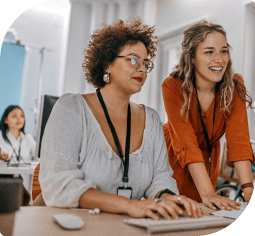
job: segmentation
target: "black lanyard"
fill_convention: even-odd
[[[19,154],[17,154],[15,149],[12,144],[8,138],[9,137],[6,137],[8,142],[12,148],[13,149],[13,153],[16,155],[18,162],[20,158],[21,146],[21,144],[22,138],[20,138],[19,146],[18,153]]]
[[[122,179],[123,183],[128,183],[128,174],[129,162],[130,142],[131,122],[131,115],[130,104],[128,104],[127,124],[126,140],[125,155],[125,162],[124,159],[121,148],[118,138],[117,134],[109,116],[107,109],[102,96],[99,87],[96,91],[100,102],[105,114],[107,121],[112,133],[119,155],[124,165],[124,172],[123,177]]]
[[[195,90],[196,88],[196,93],[198,101],[199,111],[201,124],[203,129],[203,131],[206,141],[210,155],[209,158],[209,170],[208,172],[210,177],[211,160],[212,154],[212,150],[213,134],[213,130],[212,128],[212,135],[211,144],[210,142],[207,130],[205,124],[203,120],[201,109],[201,108],[197,92],[196,86],[194,83]],[[213,127],[214,128],[215,115],[216,107],[216,97],[217,93],[215,93],[215,101],[214,108],[213,123]]]

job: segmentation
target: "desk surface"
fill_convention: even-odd
[[[129,216],[125,215],[105,213],[101,213],[98,215],[91,215],[86,211],[80,211],[68,209],[64,209],[51,207],[21,207],[19,211],[16,212],[13,236],[35,236],[33,235],[41,236],[59,235],[63,236],[68,235],[76,236],[81,235],[94,235],[99,236],[103,235],[110,236],[127,236],[134,235],[136,236],[149,235],[145,229],[125,224],[122,220],[130,218]],[[52,219],[52,215],[61,213],[67,213],[76,215],[80,217],[84,220],[85,224],[82,229],[73,231],[65,230],[59,227]],[[207,229],[195,230],[179,232],[171,232],[159,234],[154,235],[161,236],[159,235],[166,236],[170,235],[173,236],[190,236],[205,235],[214,233],[224,228],[209,228]],[[202,208],[206,215],[213,211],[201,204],[201,208]]]
[[[31,164],[25,166],[15,167],[8,167],[6,163],[0,163],[0,174],[31,174],[31,175],[33,174],[36,167],[39,162],[33,162],[32,160]]]

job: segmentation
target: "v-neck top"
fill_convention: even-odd
[[[208,172],[209,166],[209,153],[206,141],[200,119],[197,96],[194,88],[190,104],[189,117],[187,123],[182,120],[180,113],[184,101],[181,88],[183,82],[177,78],[169,77],[163,82],[162,87],[164,102],[168,119],[167,123],[163,126],[168,152],[169,162],[174,171],[173,177],[176,179],[178,188],[180,193],[200,202],[201,199],[187,167],[188,163],[193,163],[204,162]],[[214,187],[216,186],[220,168],[220,139],[225,133],[227,142],[228,150],[227,154],[229,162],[245,160],[249,160],[253,161],[253,154],[250,142],[247,113],[246,108],[246,103],[242,101],[236,89],[234,90],[233,105],[230,116],[225,117],[220,110],[220,93],[216,93],[216,100],[215,121],[213,126],[214,100],[205,114],[202,110],[202,115],[208,134],[210,142],[213,135],[212,150],[212,160],[210,172],[210,178]],[[243,79],[237,74],[234,76],[243,84]]]
[[[122,179],[124,167],[120,158],[112,149],[103,133],[101,128],[85,99],[79,94],[66,94],[59,98],[52,111],[46,126],[43,137],[41,151],[41,162],[39,178],[43,197],[47,206],[68,207],[77,207],[81,196],[88,188],[96,188],[104,192],[115,194],[117,193],[117,188],[123,186]],[[173,172],[168,162],[166,145],[163,131],[158,113],[151,108],[145,106],[146,118],[142,144],[140,148],[130,154],[129,167],[129,181],[128,186],[133,188],[132,199],[139,199],[143,196],[147,198],[153,198],[158,191],[163,190],[167,188],[178,194],[178,190],[176,185],[176,181],[172,178]]]

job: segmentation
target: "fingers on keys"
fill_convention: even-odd
[[[195,218],[201,217],[203,214],[203,212],[197,203],[190,199],[186,198],[181,200],[180,204],[184,206],[184,210],[182,209],[180,205],[173,201],[159,200],[155,200],[154,203],[153,203],[142,210],[142,214],[156,220],[158,220],[160,215],[166,219],[169,220],[172,218],[176,220],[178,220],[180,215],[183,215],[185,209],[189,216],[193,216]]]

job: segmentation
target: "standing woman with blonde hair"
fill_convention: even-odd
[[[184,38],[182,44],[182,52],[179,63],[175,69],[162,85],[163,95],[168,121],[163,127],[168,150],[169,162],[174,171],[173,177],[176,179],[178,188],[180,193],[205,204],[212,209],[217,208],[231,210],[231,207],[237,209],[240,204],[234,201],[216,194],[215,189],[220,168],[219,166],[220,152],[220,138],[226,133],[226,137],[228,150],[227,154],[229,162],[233,162],[244,194],[245,201],[249,203],[253,190],[253,182],[251,170],[251,164],[254,160],[252,149],[250,143],[246,105],[246,101],[251,108],[252,100],[247,93],[242,77],[238,74],[233,73],[232,62],[229,51],[231,46],[227,43],[226,33],[222,26],[204,21],[196,24],[187,29],[184,33]]]

